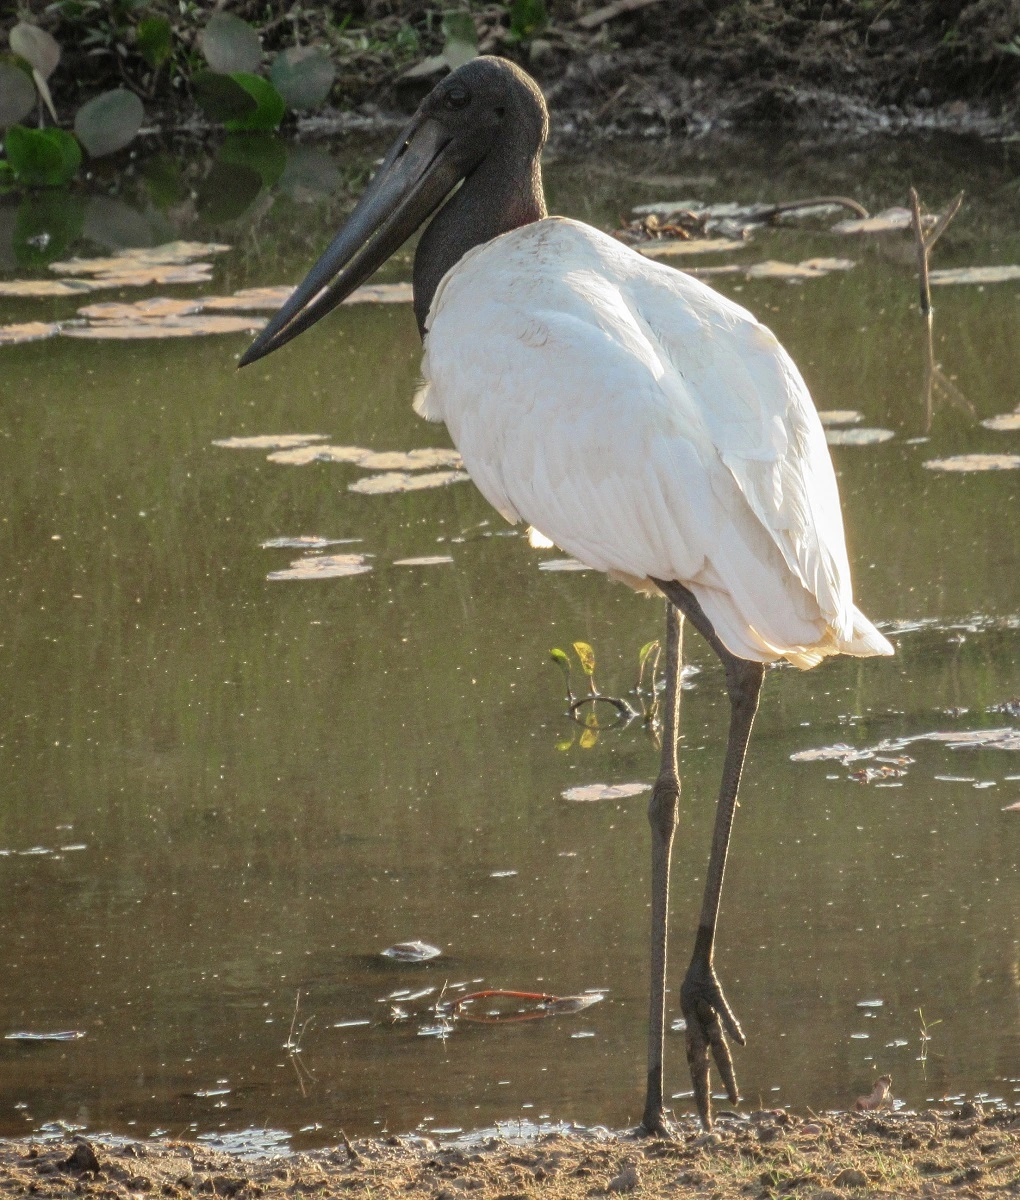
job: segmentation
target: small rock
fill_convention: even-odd
[[[632,1164],[626,1164],[620,1172],[607,1186],[607,1192],[618,1194],[630,1193],[640,1185],[640,1178],[636,1166]]]
[[[722,1144],[723,1139],[718,1133],[712,1132],[706,1132],[697,1137],[691,1144],[695,1148],[713,1147]]]
[[[806,1135],[816,1136],[823,1132],[822,1126],[815,1123],[806,1123],[800,1127],[800,1132]]]
[[[984,1176],[985,1172],[981,1167],[975,1165],[971,1165],[958,1174],[952,1177],[950,1181],[951,1185],[956,1186],[977,1182]]]
[[[100,1170],[100,1164],[92,1146],[88,1141],[80,1138],[68,1159],[61,1164],[65,1169],[98,1174]]]
[[[860,1170],[853,1168],[845,1168],[834,1178],[833,1183],[836,1187],[847,1188],[866,1188],[868,1185],[868,1177]]]

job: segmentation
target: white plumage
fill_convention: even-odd
[[[514,230],[471,250],[445,275],[430,306],[418,411],[430,420],[444,420],[479,491],[512,523],[522,518],[577,559],[648,591],[654,578],[679,581],[695,595],[728,651],[761,663],[784,658],[805,669],[831,654],[892,654],[892,646],[854,605],[836,481],[820,421],[800,372],[770,330],[745,310],[690,276],[649,260],[584,223],[549,217]]]

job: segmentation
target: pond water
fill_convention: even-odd
[[[345,307],[285,351],[236,374],[245,334],[167,341],[50,340],[1,348],[0,659],[4,695],[0,725],[0,1034],[81,1031],[75,1041],[0,1040],[0,1134],[24,1134],[57,1120],[120,1133],[223,1134],[263,1127],[301,1146],[369,1132],[482,1127],[498,1120],[635,1123],[643,1101],[649,868],[645,794],[585,803],[562,797],[572,786],[651,782],[658,754],[642,723],[587,731],[569,719],[550,648],[591,643],[602,689],[628,696],[642,645],[661,634],[662,608],[593,573],[541,569],[552,558],[502,523],[469,482],[393,495],[349,491],[365,471],[337,461],[290,465],[213,443],[234,436],[304,433],[384,452],[450,444],[411,412],[420,347],[409,305]],[[723,902],[717,969],[750,1040],[735,1056],[746,1106],[847,1107],[885,1072],[906,1104],[983,1093],[1015,1102],[1020,1094],[1019,854],[1020,752],[924,739],[877,755],[915,760],[865,784],[851,775],[878,762],[792,761],[798,751],[944,732],[1020,728],[1020,472],[938,473],[923,464],[950,454],[1019,452],[1020,433],[979,424],[1020,404],[1020,285],[938,288],[934,346],[944,373],[926,410],[924,327],[916,310],[912,247],[902,236],[836,238],[818,221],[758,235],[740,261],[844,255],[857,266],[800,284],[722,275],[717,285],[765,318],[801,365],[821,410],[854,410],[887,440],[834,446],[860,606],[894,637],[897,657],[770,671],[749,758]],[[196,295],[299,280],[342,216],[327,191],[357,184],[376,147],[290,150],[290,189],[255,180],[231,209],[226,169],[179,149],[98,181],[91,197],[12,202],[0,210],[0,253],[10,276],[44,275],[43,258],[195,236],[234,247],[215,260],[214,283],[98,294],[97,300]],[[751,200],[848,191],[875,209],[902,202],[910,178],[933,205],[965,186],[973,197],[936,251],[936,267],[1020,262],[1015,220],[1016,162],[1008,147],[892,142],[801,151],[743,143],[622,148],[593,162],[563,157],[548,168],[551,208],[611,228],[634,204],[662,199]],[[719,667],[691,633],[681,761],[684,783],[672,902],[672,982],[683,976],[700,899],[727,713]],[[604,988],[604,1001],[575,1014],[516,1024],[457,1023],[449,1037],[424,1036],[437,995],[389,998],[446,986],[448,995],[489,986],[566,995]],[[348,577],[269,580],[303,552],[263,542],[312,536],[353,541],[322,552],[360,554],[371,569]],[[0,300],[2,322],[71,318],[78,300]],[[443,951],[421,965],[387,960],[380,950],[416,938]],[[687,1092],[682,1033],[668,1035],[667,1090]],[[406,254],[383,277],[407,278]]]

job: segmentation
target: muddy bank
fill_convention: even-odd
[[[41,1197],[80,1195],[115,1200],[146,1194],[179,1197],[202,1195],[281,1198],[307,1194],[423,1197],[446,1200],[468,1193],[482,1200],[525,1200],[542,1195],[552,1200],[613,1194],[694,1195],[720,1200],[750,1196],[763,1200],[792,1192],[819,1200],[835,1200],[839,1196],[965,1196],[981,1200],[1020,1194],[1020,1109],[985,1111],[969,1103],[959,1108],[914,1114],[874,1113],[798,1117],[781,1110],[757,1112],[746,1118],[720,1116],[715,1133],[703,1134],[691,1117],[679,1120],[675,1141],[642,1140],[600,1129],[545,1133],[529,1141],[494,1135],[441,1143],[418,1135],[359,1141],[309,1153],[247,1159],[200,1144],[173,1141],[109,1142],[62,1139],[0,1142],[0,1192]]]

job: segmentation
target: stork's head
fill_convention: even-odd
[[[448,75],[433,88],[392,147],[346,223],[296,290],[239,361],[243,367],[287,343],[330,311],[376,271],[441,205],[459,183],[491,165],[493,189],[509,174],[526,171],[527,162],[534,161],[545,140],[548,126],[546,108],[540,89],[526,73],[505,59],[486,56],[474,59]],[[495,199],[481,195],[478,204]],[[502,231],[496,227],[488,236]]]

